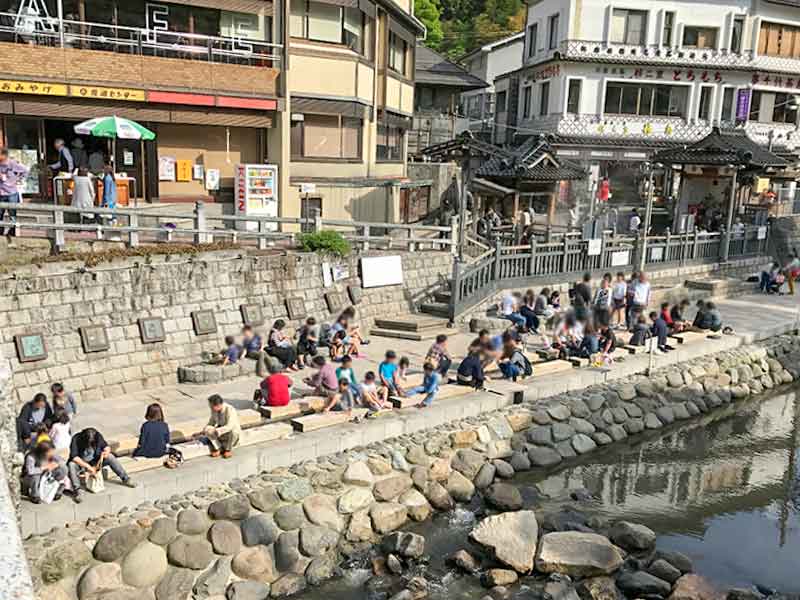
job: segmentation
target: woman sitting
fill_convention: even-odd
[[[53,444],[45,441],[38,444],[26,455],[23,466],[22,487],[23,493],[29,497],[34,504],[38,504],[44,501],[54,501],[59,499],[67,481],[67,470],[61,457],[57,456]],[[46,477],[55,488],[55,494],[48,498],[43,498],[42,493],[46,491],[41,484]]]
[[[163,410],[158,403],[153,403],[146,408],[145,421],[141,427],[138,443],[136,448],[133,452],[133,456],[137,458],[158,458],[163,456],[167,453],[170,440],[170,434],[168,425],[164,420]]]
[[[296,366],[297,358],[297,354],[292,342],[284,331],[286,324],[284,320],[278,318],[274,323],[269,335],[268,342],[268,351],[270,355],[278,359],[284,367],[291,371],[297,371],[298,367]]]

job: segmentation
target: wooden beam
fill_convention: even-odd
[[[304,432],[309,432],[341,424],[346,423],[357,417],[362,418],[368,413],[367,409],[358,408],[353,410],[349,416],[346,412],[331,412],[311,415],[292,419],[290,422],[295,431]]]

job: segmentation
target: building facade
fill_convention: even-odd
[[[117,172],[125,172],[136,181],[135,195],[152,201],[233,200],[237,164],[275,164],[278,168],[275,186],[276,214],[295,217],[318,207],[326,218],[361,219],[393,216],[392,200],[405,178],[405,146],[414,106],[413,63],[415,40],[425,34],[409,0],[286,0],[173,0],[164,3],[141,0],[8,0],[0,3],[0,47],[6,59],[0,70],[0,121],[3,145],[33,169],[24,194],[31,199],[52,200],[54,185],[49,167],[58,157],[52,142],[63,137],[79,163],[94,167],[113,157]],[[154,130],[157,139],[146,143],[119,141],[114,147],[105,140],[74,135],[73,126],[82,120],[107,114],[131,118]]]
[[[491,137],[495,122],[496,106],[505,105],[506,99],[502,94],[503,90],[496,92],[494,83],[497,78],[517,70],[522,66],[522,54],[524,42],[524,33],[520,32],[480,47],[465,56],[461,61],[467,71],[474,76],[487,82],[488,87],[463,93],[461,99],[463,112],[470,120],[472,130],[484,132]],[[496,94],[500,94],[499,100]]]
[[[727,1],[711,3],[654,0],[645,4],[602,0],[543,0],[529,3],[522,68],[495,81],[495,89],[507,89],[509,99],[502,125],[515,136],[506,136],[501,142],[542,133],[550,134],[558,153],[593,167],[594,177],[629,172],[658,148],[696,140],[709,133],[714,125],[742,125],[750,137],[765,146],[794,153],[800,145],[798,130],[798,95],[800,91],[800,4],[787,0]]]

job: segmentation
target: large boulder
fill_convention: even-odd
[[[156,600],[184,600],[189,597],[191,593],[198,575],[197,571],[189,569],[170,567],[165,575],[158,584],[155,589],[155,594]]]
[[[169,544],[167,552],[169,562],[175,566],[198,570],[206,568],[213,560],[214,556],[211,544],[205,539],[193,536],[180,535]]]
[[[409,489],[413,488],[413,482],[411,478],[406,475],[398,475],[383,479],[374,484],[373,493],[377,500],[387,502],[396,498]]]
[[[111,562],[113,563],[101,563],[93,566],[86,570],[78,582],[77,592],[79,600],[87,600],[94,595],[100,595],[105,592],[117,589],[123,586],[120,564]]]
[[[268,600],[270,593],[270,585],[255,581],[237,581],[230,584],[227,589],[225,596],[226,600]]]
[[[506,513],[486,518],[470,533],[470,539],[491,551],[497,560],[509,566],[519,573],[528,573],[533,570],[538,538],[538,525],[534,511],[519,511]]]
[[[490,486],[484,494],[485,499],[490,506],[502,511],[515,511],[521,509],[523,505],[523,499],[521,494],[515,486],[505,483],[497,483]]]
[[[112,562],[121,558],[147,537],[149,531],[134,523],[128,525],[112,528],[103,533],[97,541],[93,550],[93,554],[96,559],[103,562]]]
[[[301,575],[290,573],[284,575],[272,584],[270,593],[271,597],[276,598],[296,595],[305,589],[307,585],[306,579]]]
[[[423,494],[416,489],[412,489],[405,492],[398,498],[398,502],[406,507],[408,511],[408,516],[415,521],[423,521],[428,518],[431,512],[431,506]]]
[[[189,535],[194,535],[205,534],[211,524],[205,512],[191,508],[182,510],[178,515],[177,520],[177,530],[181,533]]]
[[[364,462],[359,461],[350,464],[345,471],[341,480],[345,483],[358,486],[371,487],[374,482],[374,476],[367,464]]]
[[[61,544],[54,544],[43,554],[36,564],[44,583],[54,583],[73,574],[77,574],[81,569],[92,561],[92,554],[82,540],[73,538]]]
[[[300,529],[300,546],[303,553],[308,556],[313,557],[318,557],[326,554],[335,547],[339,539],[339,534],[336,532],[321,526],[314,525],[310,525]]]
[[[281,504],[281,500],[277,492],[277,488],[274,486],[268,486],[248,493],[248,498],[255,509],[264,512],[269,512],[274,510]]]
[[[209,531],[209,540],[215,553],[222,555],[232,555],[236,553],[241,549],[242,543],[242,534],[239,525],[228,521],[218,521],[212,525]]]
[[[246,548],[240,551],[233,559],[231,566],[234,574],[243,579],[258,581],[265,583],[271,583],[277,579],[278,575],[275,565],[275,561],[272,549],[262,546],[258,546],[250,548]]]
[[[163,546],[167,545],[177,536],[177,524],[175,520],[170,518],[159,518],[154,521],[150,531],[148,539],[153,543]]]
[[[679,578],[675,583],[668,600],[716,600],[719,596],[719,592],[705,579],[695,574],[687,574]]]
[[[313,493],[313,489],[311,483],[306,479],[299,478],[287,480],[278,485],[277,492],[281,499],[287,502],[300,502]]]
[[[552,448],[541,446],[533,446],[528,449],[528,455],[533,466],[546,468],[554,466],[561,462],[562,458],[558,452]]]
[[[386,502],[380,502],[375,504],[371,507],[369,512],[371,519],[373,529],[380,534],[385,534],[397,529],[406,523],[408,518],[408,509],[402,504]]]
[[[458,502],[469,502],[475,494],[475,487],[472,481],[458,471],[453,471],[448,478],[446,488],[451,497]]]
[[[281,532],[271,516],[264,514],[257,514],[247,518],[241,522],[241,534],[243,543],[247,546],[269,545],[275,542],[279,536]]]
[[[443,511],[451,510],[455,504],[452,498],[444,487],[440,483],[433,481],[428,483],[425,493],[425,496],[432,506],[438,510]]]
[[[624,600],[617,587],[614,579],[610,577],[601,577],[588,578],[581,581],[578,585],[577,589],[579,596],[582,600]]]
[[[287,504],[280,507],[274,512],[273,517],[276,525],[285,531],[289,531],[298,529],[308,522],[307,521],[302,505],[298,504]],[[261,515],[256,515],[253,517],[249,517],[248,520],[259,516]]]
[[[550,533],[542,536],[539,553],[536,559],[536,570],[545,573],[560,573],[574,578],[579,577],[591,577],[603,575],[609,575],[617,571],[623,563],[623,559],[618,549],[605,537],[597,534],[572,531]]]
[[[365,508],[369,507],[375,500],[371,490],[365,487],[356,487],[349,490],[339,497],[338,502],[338,510],[343,514],[351,514]]]
[[[324,526],[334,530],[338,532],[342,532],[344,528],[344,521],[338,510],[336,502],[332,497],[322,494],[314,494],[305,498],[303,502],[304,511],[309,521],[314,524]]]
[[[381,549],[388,554],[395,554],[405,558],[418,559],[422,557],[425,551],[425,538],[420,535],[408,532],[394,532],[384,538],[381,545]]]
[[[617,585],[628,596],[634,598],[654,596],[659,597],[667,597],[670,593],[672,587],[669,583],[643,571],[625,571],[617,579]]]
[[[486,457],[482,454],[476,451],[467,449],[463,449],[457,451],[453,457],[451,463],[452,469],[456,470],[466,477],[471,481],[474,480],[483,465],[486,461]]]
[[[214,502],[209,505],[208,510],[209,516],[216,520],[233,520],[238,521],[246,518],[249,514],[251,507],[250,502],[246,496],[237,494]]]
[[[146,540],[141,542],[123,558],[121,568],[122,578],[125,583],[133,587],[142,588],[152,586],[159,582],[166,572],[168,567],[167,556],[162,547]]]
[[[609,538],[617,545],[629,551],[634,552],[647,551],[654,547],[656,540],[656,534],[650,529],[645,526],[625,521],[618,521],[611,529]]]

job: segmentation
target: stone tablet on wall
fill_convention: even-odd
[[[80,327],[79,330],[83,348],[85,353],[101,352],[109,349],[110,345],[107,334],[106,327],[102,325],[92,325],[88,326]]]
[[[345,294],[340,292],[329,292],[325,294],[326,302],[330,313],[336,313],[346,307],[348,303]]]
[[[240,308],[243,324],[247,326],[254,326],[263,325],[264,321],[263,311],[261,305],[255,304],[242,304]]]
[[[348,293],[350,300],[353,305],[356,305],[360,303],[362,299],[362,293],[363,291],[361,287],[357,286],[348,286]]]
[[[15,335],[14,337],[18,358],[20,362],[31,362],[43,360],[47,358],[47,352],[42,333],[31,333],[29,334]]]
[[[191,315],[196,336],[197,335],[205,335],[215,333],[217,330],[217,325],[215,316],[212,310],[201,310],[199,311],[193,311]]]
[[[286,298],[286,305],[289,318],[293,320],[303,319],[306,315],[306,310],[305,301],[301,298]]]
[[[150,318],[142,318],[138,320],[142,342],[146,344],[165,341],[165,332],[162,319],[158,317],[152,317]]]

